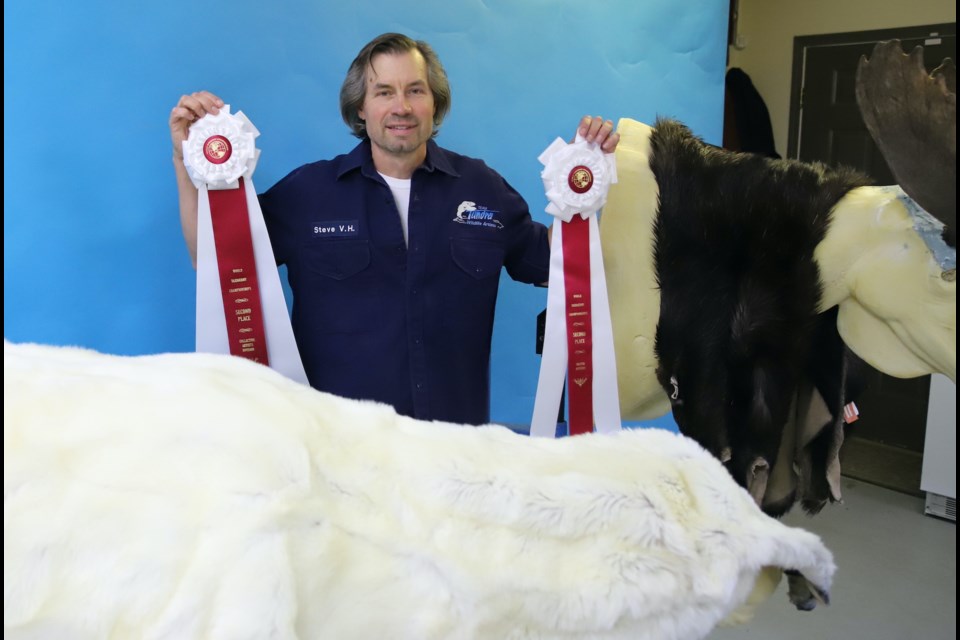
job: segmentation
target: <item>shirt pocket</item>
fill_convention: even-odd
[[[455,238],[451,241],[451,253],[453,261],[463,272],[477,280],[481,280],[498,276],[503,265],[505,254],[503,245],[483,240]]]
[[[353,242],[330,241],[321,243],[316,243],[307,250],[306,268],[312,275],[318,275],[338,281],[342,281],[357,275],[369,267],[371,259],[369,244],[365,241]]]
[[[383,316],[383,284],[376,276],[370,247],[367,241],[320,241],[305,249],[303,263],[304,277],[301,281],[301,289],[293,289],[301,330],[301,347],[326,338],[327,334],[353,334],[378,330]],[[303,331],[320,333],[308,336],[303,335]],[[309,347],[323,350],[331,348],[327,345],[320,347]]]

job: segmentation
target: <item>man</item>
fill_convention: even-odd
[[[349,154],[299,167],[259,198],[277,262],[286,265],[294,296],[293,327],[310,385],[341,396],[387,402],[403,415],[477,425],[489,422],[489,355],[500,268],[504,267],[515,280],[535,284],[547,281],[549,261],[548,231],[532,219],[523,198],[483,162],[442,149],[432,141],[450,106],[450,87],[439,59],[427,43],[390,32],[370,41],[353,61],[340,92],[341,116],[361,142]],[[192,123],[208,113],[217,114],[224,101],[209,92],[183,96],[169,116],[183,230],[194,264],[196,260],[197,192],[184,169],[181,146]],[[584,117],[578,131],[607,152],[613,152],[619,138],[608,119]]]

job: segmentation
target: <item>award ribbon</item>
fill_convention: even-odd
[[[196,348],[198,352],[229,353],[265,364],[294,380],[306,384],[307,380],[295,341],[272,250],[252,179],[259,154],[253,140],[260,134],[241,111],[231,115],[229,105],[225,105],[217,115],[206,115],[191,126],[188,139],[183,143],[184,162],[189,175],[198,191]]]
[[[544,345],[531,429],[532,436],[554,437],[556,433],[556,417],[562,392],[565,371],[568,379],[569,435],[575,435],[594,431],[607,432],[620,429],[619,400],[611,323],[597,219],[597,213],[606,201],[609,185],[616,182],[615,160],[613,154],[604,154],[596,143],[587,143],[578,135],[577,140],[569,145],[558,138],[538,158],[545,166],[542,176],[549,203],[545,211],[558,218],[552,226],[551,258]]]
[[[252,237],[242,177],[237,188],[207,191],[215,244],[221,294],[225,316],[229,348],[232,355],[246,357],[269,367],[267,348]]]

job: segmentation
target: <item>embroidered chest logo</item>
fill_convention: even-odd
[[[328,221],[316,222],[312,229],[313,237],[354,237],[358,235],[358,220],[341,220],[339,221]]]
[[[463,201],[459,206],[455,217],[453,221],[459,223],[474,226],[479,226],[497,229],[503,229],[503,224],[497,218],[499,212],[488,209],[482,206],[477,206],[473,201]]]

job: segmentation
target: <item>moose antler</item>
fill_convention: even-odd
[[[859,62],[856,81],[856,96],[865,124],[902,189],[922,207],[945,225],[943,237],[952,248],[956,246],[956,69],[953,61],[948,58],[928,76],[924,66],[922,47],[918,46],[908,55],[903,53],[899,40],[877,43],[869,61],[864,55]]]

